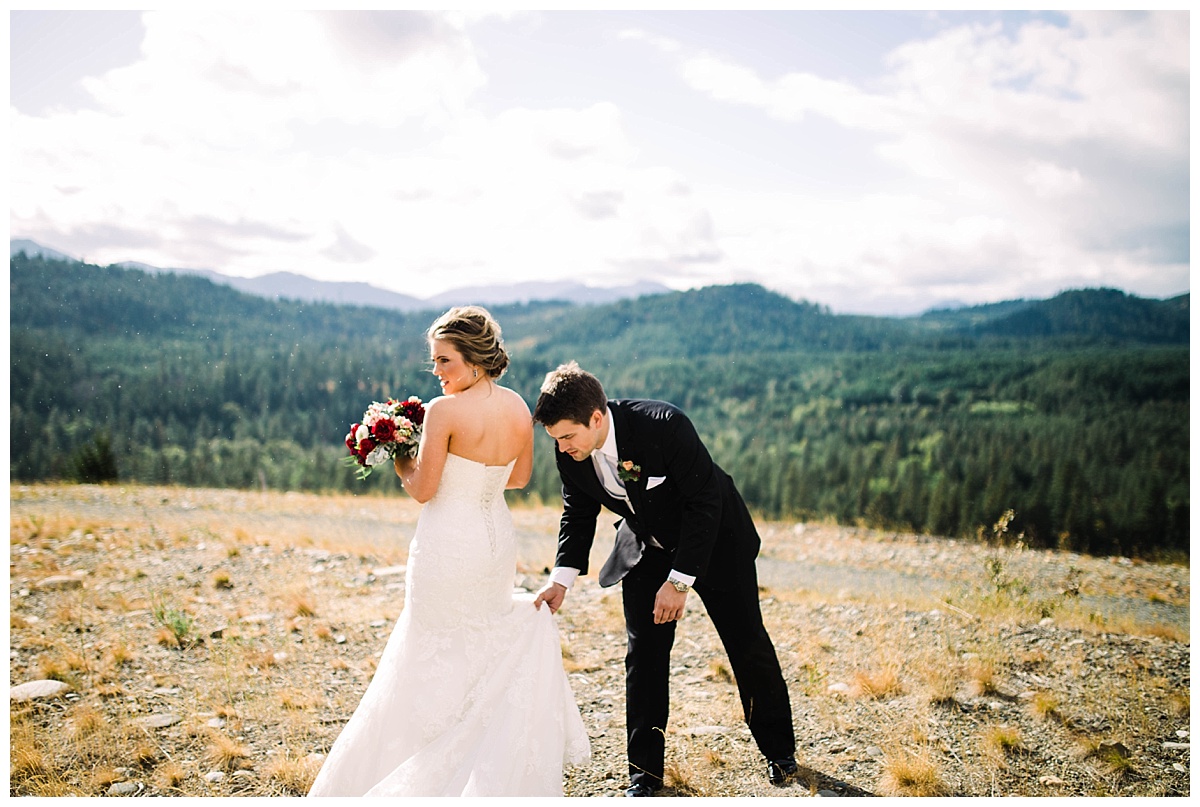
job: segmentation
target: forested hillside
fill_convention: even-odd
[[[506,381],[532,402],[544,373],[569,358],[598,374],[612,397],[658,397],[683,405],[755,510],[767,517],[822,519],[966,538],[987,532],[1006,509],[1017,511],[1009,530],[1032,544],[1129,555],[1187,551],[1189,536],[1189,299],[1145,300],[1110,290],[1074,291],[1046,301],[1018,301],[904,319],[842,316],[744,284],[584,307],[547,303],[494,308],[514,359]],[[410,314],[360,307],[267,301],[192,277],[17,256],[10,261],[11,480],[119,480],[209,486],[399,491],[393,475],[377,474],[363,484],[342,463],[345,430],[372,400],[404,395],[435,396],[422,334],[437,312]],[[525,494],[553,502],[558,492],[550,442],[539,433],[534,482]]]

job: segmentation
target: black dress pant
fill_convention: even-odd
[[[654,600],[670,570],[670,555],[664,551],[648,547],[640,562],[622,580],[622,595],[627,631],[626,690],[627,749],[631,781],[657,789],[663,786],[665,735],[668,720],[670,655],[677,623],[654,624]],[[762,623],[754,558],[748,558],[736,568],[722,570],[727,576],[719,589],[698,581],[693,593],[700,596],[724,646],[735,677],[748,726],[765,758],[772,760],[794,756],[795,744],[789,695],[771,639]]]

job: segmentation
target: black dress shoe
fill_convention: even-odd
[[[799,769],[794,757],[789,757],[778,760],[773,760],[768,762],[768,776],[771,783],[776,786],[785,786],[796,777]]]
[[[625,792],[625,797],[652,797],[655,791],[647,785],[639,782],[631,785]]]

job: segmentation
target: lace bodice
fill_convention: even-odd
[[[422,623],[431,627],[442,625],[480,624],[510,608],[516,561],[514,530],[503,492],[513,466],[488,466],[450,453],[436,493],[421,512],[414,538],[410,546],[406,605]]]
[[[494,554],[497,549],[495,520],[498,509],[506,514],[507,510],[503,495],[514,464],[515,460],[504,466],[491,466],[470,460],[454,454],[449,453],[437,492],[427,505],[426,510],[433,509],[457,513],[457,517],[467,517],[470,510],[477,508],[484,522],[491,549]]]

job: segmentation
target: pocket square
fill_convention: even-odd
[[[646,490],[650,490],[656,487],[666,481],[666,476],[660,476],[658,477],[650,476],[647,481]]]

